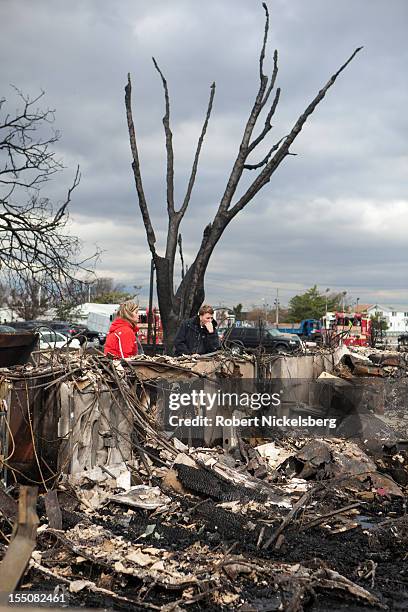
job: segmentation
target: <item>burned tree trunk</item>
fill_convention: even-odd
[[[362,48],[357,48],[349,58],[332,76],[297,120],[289,133],[271,146],[266,156],[258,162],[249,163],[248,159],[265,140],[273,126],[271,122],[280,99],[280,88],[275,88],[278,71],[278,54],[276,49],[273,56],[273,70],[270,79],[264,73],[264,61],[269,28],[269,16],[267,5],[263,4],[266,16],[263,40],[259,60],[259,86],[252,109],[245,126],[240,146],[217,211],[212,221],[204,229],[201,243],[194,261],[184,275],[178,288],[174,292],[174,268],[180,225],[190,201],[195,181],[200,153],[211,114],[216,85],[212,83],[206,115],[198,142],[185,197],[178,211],[174,207],[174,157],[170,124],[170,102],[167,81],[154,58],[153,63],[162,81],[165,100],[165,114],[163,118],[167,159],[167,169],[166,173],[168,226],[165,256],[158,255],[156,248],[156,240],[143,187],[131,103],[131,80],[129,74],[125,92],[125,102],[133,163],[132,164],[139,203],[149,245],[157,270],[157,291],[166,348],[171,350],[177,327],[182,319],[194,315],[205,298],[204,282],[206,270],[213,251],[229,223],[255,196],[270,180],[274,172],[287,156],[292,155],[290,148],[303,126],[339,75]],[[254,170],[259,171],[256,177],[241,197],[234,202],[234,197],[244,172]],[[257,135],[252,136],[261,113],[270,103],[264,124]],[[272,91],[274,99],[270,102]]]

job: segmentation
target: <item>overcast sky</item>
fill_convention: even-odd
[[[225,185],[258,84],[258,60],[264,25],[262,3],[254,0],[150,0],[0,0],[1,93],[17,106],[10,83],[32,96],[45,89],[44,105],[56,109],[56,126],[63,134],[57,148],[66,168],[47,188],[47,194],[60,201],[79,163],[83,177],[71,203],[71,231],[83,239],[85,252],[91,252],[96,242],[104,252],[96,272],[128,285],[143,285],[142,302],[148,294],[150,260],[133,179],[124,105],[124,88],[128,71],[133,77],[133,108],[146,191],[159,244],[163,246],[166,217],[165,190],[165,155],[162,119],[164,107],[161,83],[150,59],[154,55],[168,80],[172,104],[177,202],[183,197],[212,82],[216,81],[216,95],[191,204],[181,228],[187,265],[193,261],[204,226],[213,217]],[[298,156],[286,158],[269,183],[229,226],[213,255],[206,278],[207,301],[230,304],[273,303],[278,287],[282,303],[316,283],[323,290],[344,291],[361,303],[408,304],[408,156],[407,152],[408,120],[407,48],[408,4],[407,0],[270,0],[271,26],[266,66],[270,73],[273,48],[278,48],[281,97],[270,138],[273,145],[289,128],[320,89],[357,46],[365,46],[337,81],[291,148]]]

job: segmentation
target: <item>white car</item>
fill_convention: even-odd
[[[40,349],[47,349],[66,348],[68,341],[69,343],[69,348],[80,349],[80,343],[79,339],[75,338],[71,340],[66,336],[56,331],[50,330],[39,330],[40,340]]]

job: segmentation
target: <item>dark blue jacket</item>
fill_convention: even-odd
[[[195,316],[182,322],[177,332],[174,343],[174,355],[179,356],[185,354],[204,354],[214,352],[220,348],[219,338],[216,329],[217,323],[213,318],[212,322],[214,329],[213,333],[209,333],[206,327],[201,327],[199,316]]]

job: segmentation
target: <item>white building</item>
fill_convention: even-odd
[[[107,333],[113,320],[114,320],[121,304],[105,304],[88,302],[81,305],[76,309],[76,316],[72,316],[72,322],[77,323],[86,323],[89,329],[103,333]],[[148,319],[147,318],[147,309],[139,306],[139,320],[138,324],[141,337],[143,336],[143,329],[147,330]]]
[[[386,306],[378,304],[374,304],[367,308],[368,315],[377,315],[385,320],[388,326],[386,333],[388,335],[397,335],[401,333],[408,332],[408,306],[401,310],[397,310],[390,306]]]
[[[114,318],[120,304],[109,304],[89,303],[89,302],[81,305],[76,309],[77,315],[76,317],[72,317],[73,322],[80,323],[86,323],[90,329],[100,332],[105,333],[109,330],[110,325]]]
[[[228,307],[220,305],[220,306],[213,306],[214,312],[214,317],[217,322],[218,327],[227,327],[235,322],[235,316],[232,310]]]
[[[23,320],[18,315],[12,308],[7,307],[3,307],[1,308],[0,309],[0,323],[6,323],[10,321]]]

